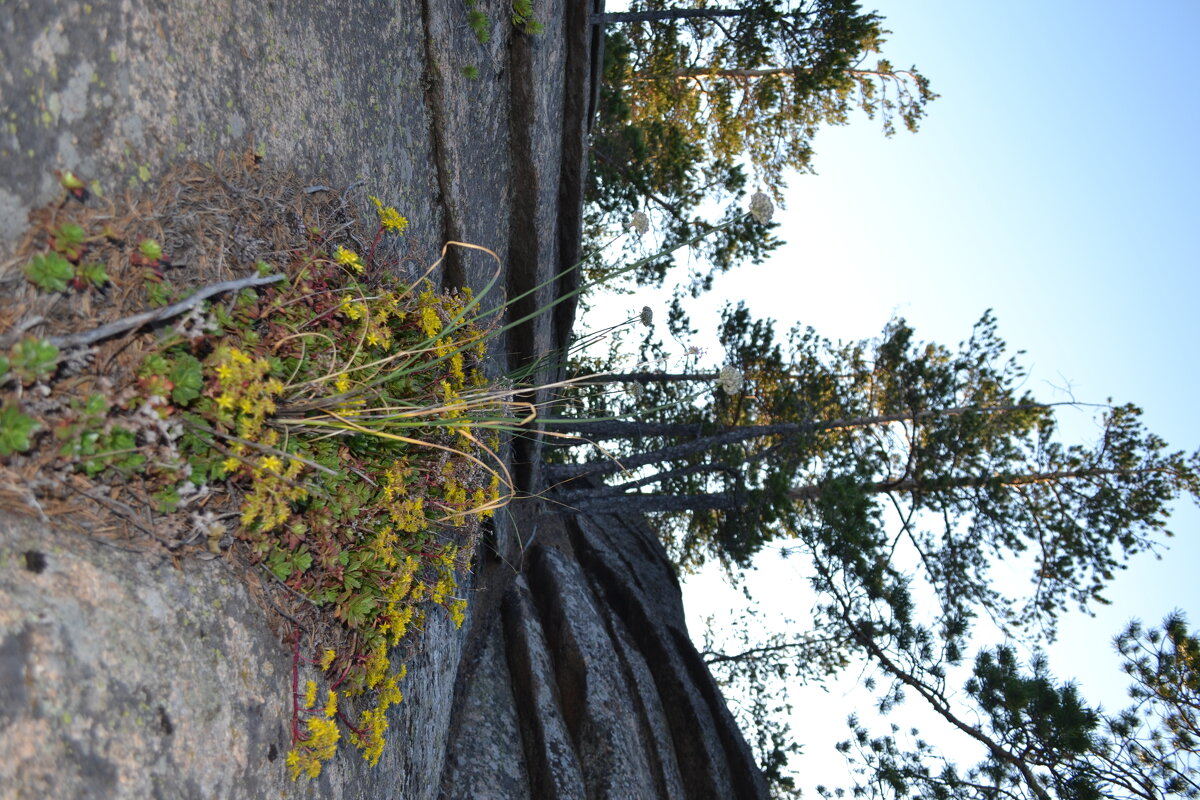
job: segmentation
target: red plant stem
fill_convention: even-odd
[[[365,738],[366,727],[359,728],[352,724],[342,711],[338,709],[337,716],[348,729],[356,735]]]
[[[384,231],[384,227],[381,225],[378,229],[375,235],[370,248],[367,259],[367,269],[373,269],[373,261],[376,248]]]
[[[335,690],[345,681],[348,676],[351,666],[348,664],[341,675],[330,687],[331,690]]]

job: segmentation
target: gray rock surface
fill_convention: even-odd
[[[479,631],[489,647],[505,647],[508,664],[464,661],[463,672],[475,686],[489,680],[487,670],[507,669],[521,727],[532,797],[765,798],[763,778],[718,689],[687,634],[679,586],[662,545],[641,518],[563,513],[560,506],[525,510],[518,526],[533,537],[510,573],[498,613],[503,621],[502,634],[491,627]],[[464,713],[456,713],[443,785],[443,797],[456,797],[455,788],[471,776],[458,754],[476,751],[492,733]],[[469,702],[491,704],[497,700],[475,691],[460,692]]]
[[[216,563],[189,563],[176,570],[169,560],[121,550],[98,541],[8,516],[0,525],[0,738],[0,794],[9,797],[108,797],[203,798],[276,794],[283,787],[279,765],[289,745],[279,707],[290,686],[290,658],[240,584]]]
[[[389,744],[375,770],[345,751],[312,783],[291,783],[285,775],[291,657],[258,604],[220,561],[179,563],[0,510],[0,798],[216,798],[319,797],[325,798],[762,797],[762,780],[711,678],[686,636],[679,590],[661,547],[640,520],[574,518],[520,502],[499,517],[467,585],[472,602],[462,631],[432,612],[404,684],[405,700],[390,712]],[[0,13],[0,272],[21,267],[9,258],[29,211],[57,195],[54,169],[70,169],[108,193],[136,190],[182,159],[207,160],[250,148],[316,183],[340,187],[357,181],[410,218],[409,254],[430,264],[448,239],[489,247],[504,266],[498,281],[509,297],[551,280],[517,315],[570,291],[572,276],[549,280],[577,260],[591,42],[585,14],[595,0],[538,0],[535,7],[546,33],[529,38],[507,25],[508,0],[479,0],[492,21],[489,44],[475,41],[460,0],[121,0],[7,0]],[[570,335],[572,301],[498,343],[497,372],[553,352]],[[444,283],[484,288],[497,264],[483,252],[453,251],[439,274]],[[514,448],[515,472],[526,490],[537,485],[538,446],[533,439]]]

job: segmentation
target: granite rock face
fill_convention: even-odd
[[[221,560],[174,562],[156,553],[0,510],[0,798],[336,798],[763,797],[766,791],[745,743],[686,633],[679,590],[660,544],[639,519],[561,514],[526,502],[500,517],[464,587],[472,593],[467,622],[460,631],[432,612],[403,686],[406,700],[389,711],[389,743],[374,770],[347,750],[310,784],[289,782],[282,762],[289,744],[291,657],[263,609]],[[479,0],[492,25],[489,44],[476,41],[458,0],[171,0],[9,0],[0,11],[0,272],[21,267],[9,258],[30,210],[57,195],[53,169],[72,170],[107,193],[135,190],[180,160],[206,160],[251,149],[317,185],[360,187],[399,208],[412,222],[406,245],[414,259],[431,264],[447,240],[470,242],[493,251],[451,250],[438,276],[446,284],[482,288],[495,276],[510,298],[551,278],[577,260],[592,37],[585,20],[594,0],[540,0],[534,5],[546,33],[527,37],[507,25],[508,0]],[[498,342],[497,372],[561,348],[570,332],[571,302]],[[537,440],[514,450],[523,489],[537,486]],[[550,282],[528,301],[538,306],[570,289],[570,277]]]
[[[761,774],[718,689],[687,634],[679,587],[662,545],[641,518],[606,515],[573,515],[545,509],[527,509],[518,526],[537,534],[502,589],[504,596],[498,613],[503,625],[482,630],[480,647],[488,651],[503,648],[507,656],[503,663],[492,657],[460,668],[460,694],[442,788],[444,797],[478,796],[458,791],[471,774],[470,755],[494,734],[487,726],[479,726],[466,710],[483,705],[522,731],[529,794],[501,796],[560,797],[754,798],[767,796]],[[496,674],[506,674],[516,702],[510,706],[506,692],[496,693]]]

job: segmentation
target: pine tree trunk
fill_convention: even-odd
[[[641,22],[672,21],[697,18],[710,19],[735,17],[744,15],[748,12],[743,9],[674,9],[670,10],[632,12],[612,12],[592,15],[591,19],[593,23],[604,24],[615,24]]]
[[[545,472],[548,479],[556,482],[586,475],[602,475],[696,455],[710,449],[762,436],[794,436],[821,431],[843,430],[968,413],[1001,413],[1050,407],[1042,403],[979,408],[974,405],[941,410],[818,421],[723,428],[707,436],[702,436],[704,429],[700,423],[651,423],[615,420],[583,421],[555,418],[543,419],[547,430],[569,433],[593,441],[650,437],[690,437],[691,441],[616,460],[609,458],[577,464],[548,465]]]
[[[711,382],[719,379],[719,374],[715,372],[707,373],[669,373],[647,372],[633,372],[629,373],[600,373],[593,375],[580,376],[572,380],[572,385],[593,385],[609,383],[667,383],[693,381],[702,381]]]
[[[767,68],[737,68],[709,69],[703,68],[681,69],[665,73],[658,73],[646,71],[637,72],[631,76],[636,79],[649,80],[664,77],[672,77],[677,79],[712,78],[753,79],[767,77],[794,75],[798,70],[793,67],[769,67]],[[871,76],[883,78],[912,75],[911,71],[882,72],[875,70],[846,69],[845,74],[860,77]]]
[[[695,495],[622,494],[614,495],[602,494],[603,490],[596,490],[601,493],[587,491],[575,496],[568,494],[554,498],[566,506],[582,513],[631,513],[676,512],[692,510],[733,510],[741,505],[731,493],[719,493]]]

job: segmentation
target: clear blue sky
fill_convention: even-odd
[[[924,338],[959,342],[985,308],[995,308],[1001,332],[1033,368],[1030,387],[1042,396],[1068,384],[1080,400],[1134,402],[1145,408],[1147,425],[1174,446],[1192,451],[1200,445],[1200,423],[1193,409],[1200,387],[1197,369],[1200,205],[1200,83],[1194,71],[1195,31],[1200,29],[1200,2],[1155,2],[1136,7],[1117,2],[894,2],[874,4],[893,32],[884,51],[897,67],[916,63],[940,95],[917,136],[902,132],[887,141],[868,120],[824,133],[816,141],[818,175],[794,178],[782,220],[790,242],[765,269],[743,270],[714,291],[716,297],[752,282],[769,290],[747,293],[758,314],[805,322],[831,337],[860,338],[874,334],[893,312],[906,317]],[[1175,606],[1191,612],[1193,625],[1200,626],[1200,589],[1193,577],[1200,566],[1200,514],[1190,507],[1176,517],[1177,540],[1164,562],[1144,561],[1121,577],[1112,608],[1096,625],[1077,621],[1064,628],[1065,650],[1100,646],[1130,615],[1156,619]],[[1069,430],[1087,435],[1083,414]]]
[[[916,64],[942,97],[930,105],[920,132],[886,139],[870,120],[823,132],[815,142],[817,176],[796,176],[790,183],[782,230],[789,243],[764,266],[742,268],[716,282],[714,304],[741,297],[759,315],[809,325],[830,338],[857,339],[874,336],[894,313],[908,318],[920,337],[952,344],[964,339],[985,308],[995,308],[1001,333],[1033,369],[1029,387],[1040,396],[1063,399],[1053,387],[1069,387],[1080,401],[1132,401],[1144,407],[1146,424],[1176,448],[1194,451],[1200,444],[1200,424],[1193,408],[1200,386],[1196,371],[1200,285],[1200,82],[1194,66],[1200,2],[1030,1],[881,0],[862,4],[883,14],[892,32],[883,52],[898,68]],[[1176,540],[1162,562],[1144,557],[1121,576],[1110,595],[1115,603],[1096,618],[1069,617],[1050,656],[1060,677],[1079,677],[1085,691],[1118,705],[1122,681],[1108,643],[1131,616],[1155,622],[1174,607],[1187,611],[1193,628],[1200,627],[1200,515],[1189,505],[1175,517]],[[686,597],[698,615],[715,596],[703,580]],[[1080,437],[1095,433],[1084,413],[1065,419],[1067,431]],[[809,762],[834,755],[809,747]],[[840,729],[842,719],[821,719],[817,724]]]

